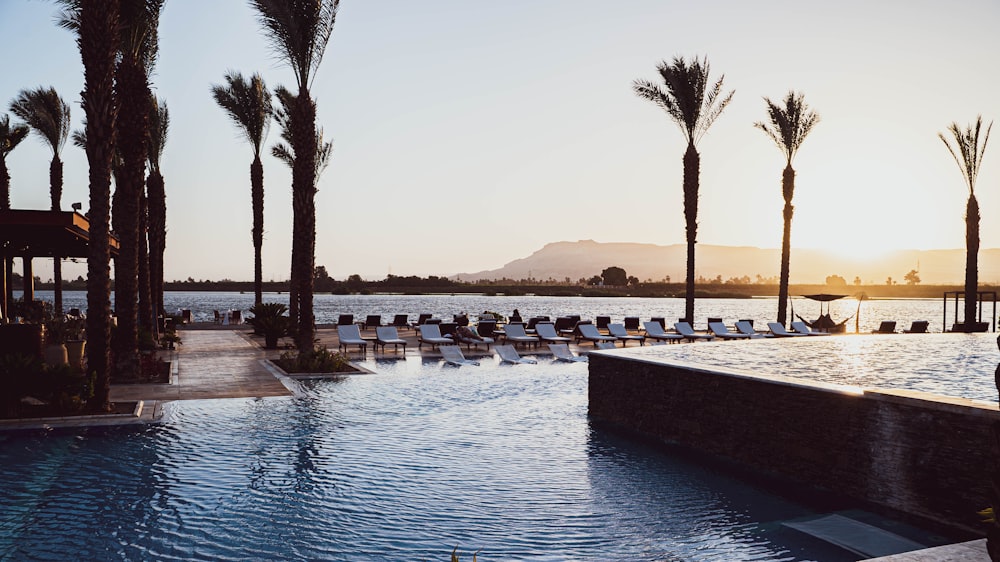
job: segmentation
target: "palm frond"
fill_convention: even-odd
[[[272,146],[272,155],[286,164],[290,169],[294,167],[294,156],[289,146],[283,143],[280,143]]]
[[[965,179],[971,195],[974,195],[975,185],[982,162],[992,126],[992,121],[987,127],[981,145],[980,139],[982,124],[982,119],[981,115],[963,131],[957,123],[953,122],[948,128],[955,141],[955,147],[950,143],[948,138],[942,133],[937,134],[957,163]]]
[[[58,94],[53,87],[45,88],[40,87],[33,90],[22,90],[10,105],[10,111],[26,122],[36,134],[48,143],[54,155],[59,155],[68,137],[70,130],[70,107]]]
[[[291,67],[296,78],[296,84],[299,88],[308,87],[311,78],[320,64],[334,26],[339,5],[339,0],[251,0],[250,4],[258,13],[258,19],[274,51]]]
[[[84,128],[79,130],[74,130],[70,137],[73,145],[77,147],[85,150],[87,141],[86,127],[86,123],[84,123]]]
[[[809,109],[804,100],[804,94],[789,91],[784,100],[784,106],[778,105],[768,98],[764,98],[769,118],[768,122],[757,122],[753,125],[767,134],[781,151],[785,154],[787,163],[791,163],[797,151],[813,128],[820,120],[819,114]]]
[[[696,56],[690,63],[682,57],[675,57],[672,62],[662,61],[656,68],[663,82],[663,88],[645,80],[637,80],[633,82],[633,91],[639,96],[651,101],[664,110],[678,126],[689,143],[696,145],[727,106],[734,95],[734,91],[723,94],[722,90],[724,77],[720,77],[709,89],[709,78],[710,68],[706,57],[699,60]]]
[[[232,120],[241,130],[254,149],[255,156],[259,156],[261,147],[267,136],[274,111],[272,103],[272,96],[260,74],[255,73],[248,81],[237,71],[228,71],[225,77],[226,86],[213,85],[211,90],[216,103],[228,113]]]
[[[22,124],[11,124],[8,114],[0,117],[0,157],[4,157],[20,144],[27,136],[31,129],[28,125]]]
[[[163,8],[164,0],[121,0],[119,16],[120,28],[120,43],[119,48],[123,58],[137,63],[149,74],[154,66],[158,52],[158,28],[159,18]]]
[[[169,114],[165,99],[152,97],[150,106],[149,129],[148,160],[151,170],[159,170],[159,162],[165,148],[169,127]]]

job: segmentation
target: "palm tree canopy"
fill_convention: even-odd
[[[787,163],[791,164],[795,154],[811,130],[820,120],[819,114],[809,109],[804,100],[804,95],[790,90],[784,100],[784,105],[780,106],[765,97],[769,118],[769,122],[757,122],[753,125],[760,129],[770,137],[786,157]]]
[[[308,87],[310,78],[319,66],[333,29],[340,0],[251,0],[250,4],[257,10],[259,20],[275,51],[281,54],[292,68],[299,88]]]
[[[70,107],[58,94],[53,87],[45,88],[40,87],[33,90],[22,90],[10,105],[10,111],[26,122],[32,130],[46,141],[52,150],[54,156],[60,153],[70,133]]]
[[[972,123],[963,131],[957,123],[953,122],[948,128],[955,140],[955,147],[950,143],[948,138],[942,133],[937,134],[957,163],[965,178],[970,191],[970,195],[974,194],[974,189],[993,122],[988,125],[980,146],[979,140],[981,132],[982,118],[980,114],[973,125]]]
[[[271,94],[260,75],[255,73],[248,81],[237,71],[229,71],[225,76],[226,85],[213,85],[211,89],[215,102],[228,113],[232,120],[241,130],[254,148],[255,156],[259,156],[261,147],[267,135],[274,111]]]
[[[293,168],[295,158],[294,151],[291,147],[291,133],[290,114],[298,97],[283,86],[278,86],[275,90],[275,96],[280,104],[274,108],[274,118],[282,129],[281,138],[286,142],[280,142],[272,147],[272,155],[286,164],[289,168]],[[332,156],[333,142],[324,142],[323,129],[319,128],[316,132],[317,148],[315,167],[317,182],[322,172],[327,168]]]
[[[8,115],[0,116],[0,157],[4,157],[12,151],[20,142],[24,140],[30,131],[29,126],[22,124],[15,124],[12,126]]]
[[[150,108],[148,159],[151,170],[158,170],[160,157],[162,156],[166,143],[169,126],[169,113],[165,100],[161,98],[159,99],[153,97]]]
[[[690,144],[696,145],[732,99],[734,90],[722,96],[723,75],[709,89],[709,65],[706,57],[699,60],[696,56],[689,64],[683,57],[675,57],[671,63],[663,61],[656,67],[664,83],[664,88],[647,80],[634,80],[633,91],[641,97],[651,101],[666,111],[679,127]]]

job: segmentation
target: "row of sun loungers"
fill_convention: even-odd
[[[459,346],[455,345],[441,345],[439,349],[446,364],[457,366],[473,365],[478,366],[479,362],[465,358]],[[537,364],[536,360],[521,357],[513,345],[509,344],[496,345],[494,349],[502,363],[519,364]],[[575,355],[570,351],[567,344],[549,344],[550,349],[556,361],[571,362],[577,362],[586,361],[588,358]]]

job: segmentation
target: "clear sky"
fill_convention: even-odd
[[[706,1],[702,2],[555,0],[343,0],[334,33],[312,88],[318,103],[318,123],[335,145],[332,163],[318,183],[316,261],[338,279],[357,272],[369,280],[395,275],[448,275],[498,267],[555,241],[589,239],[605,242],[683,243],[681,133],[661,110],[631,92],[633,78],[656,79],[655,64],[675,56],[704,56],[736,96],[701,143],[700,243],[777,247],[781,244],[781,153],[753,123],[766,118],[762,96],[777,100],[793,88],[823,117],[793,162],[797,173],[792,245],[869,256],[883,249],[963,248],[966,190],[960,171],[937,136],[954,120],[965,126],[981,114],[987,122],[1000,116],[1000,3],[993,0]],[[209,94],[230,68],[248,75],[261,71],[268,85],[295,86],[290,71],[271,53],[248,3],[236,0],[168,0],[161,21],[160,57],[152,82],[156,95],[167,100],[172,121],[162,165],[168,197],[167,279],[253,279],[249,172],[253,152]],[[0,113],[21,89],[53,85],[72,106],[74,129],[81,126],[82,67],[72,34],[55,25],[56,4],[42,1],[0,0],[0,35],[7,46],[0,72]],[[289,268],[291,221],[290,172],[279,160],[266,156],[264,279],[286,279]],[[32,136],[9,155],[13,207],[48,209],[48,147]],[[982,213],[982,248],[1000,247],[1000,133],[989,146],[977,187]],[[87,199],[86,159],[82,150],[67,145],[63,206]],[[65,267],[67,277],[85,273],[83,264]],[[50,267],[38,262],[35,273],[49,278]],[[266,146],[276,143],[279,131],[273,126]]]

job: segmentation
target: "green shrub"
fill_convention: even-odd
[[[345,372],[354,370],[350,365],[348,356],[342,353],[329,351],[324,345],[303,353],[298,353],[290,351],[284,352],[276,362],[285,371],[291,373],[316,373]]]
[[[277,347],[277,340],[288,334],[289,318],[284,315],[288,307],[282,303],[271,302],[267,303],[256,304],[248,310],[255,315],[246,321],[253,326],[255,334],[265,336],[265,348],[272,349]]]

